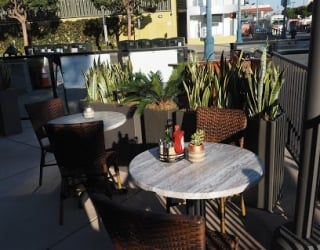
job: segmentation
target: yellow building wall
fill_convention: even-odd
[[[143,15],[147,20],[149,19],[152,21],[143,28],[141,29],[133,28],[132,39],[136,40],[141,39],[167,38],[177,37],[177,20],[176,1],[171,0],[171,11],[160,12],[152,13],[144,13]],[[120,40],[127,40],[127,34],[123,34],[120,36]]]

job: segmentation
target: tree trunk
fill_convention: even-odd
[[[28,47],[29,45],[28,39],[27,26],[26,21],[22,21],[24,22],[21,22],[21,24],[23,36],[24,47]]]
[[[131,15],[131,11],[132,13],[130,6],[128,6],[127,9],[127,24],[128,34],[127,34],[128,36],[128,40],[131,40],[131,32],[132,34],[131,27],[131,20],[132,22]]]

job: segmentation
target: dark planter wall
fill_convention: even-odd
[[[248,119],[247,133],[245,140],[245,148],[249,149],[257,154],[265,164],[265,172],[264,176],[258,185],[247,191],[245,194],[246,203],[255,207],[265,209],[272,212],[275,205],[280,198],[282,189],[284,174],[284,159],[285,145],[287,133],[286,122],[286,117],[284,113],[274,121],[267,121],[260,119]]]
[[[113,149],[117,151],[119,155],[120,163],[126,164],[136,155],[142,150],[142,142],[141,119],[141,115],[136,112],[136,108],[124,105],[109,104],[99,103],[101,102],[96,102],[91,104],[91,105],[95,111],[110,111],[119,112],[125,114],[127,119],[125,123],[119,127],[109,131],[104,131],[105,139],[105,145],[107,149]],[[83,102],[79,105],[83,107],[84,103]]]
[[[189,142],[191,140],[191,136],[196,130],[196,111],[189,111],[179,110],[175,112],[173,116],[173,122],[180,125],[182,131],[183,130],[184,132],[184,140],[185,142]]]
[[[165,127],[168,119],[172,119],[173,121],[173,113],[177,110],[162,111],[147,109],[145,109],[143,115],[143,119],[144,123],[142,126],[143,135],[145,144],[148,146],[154,146],[158,144],[159,143],[159,139],[163,139],[164,135]]]
[[[8,136],[9,135],[17,134],[22,132],[22,128],[19,109],[17,91],[11,89],[9,90],[1,91],[0,94],[0,135]]]

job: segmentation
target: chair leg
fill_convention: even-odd
[[[241,202],[241,214],[244,218],[246,215],[246,209],[245,204],[244,197],[243,193],[240,194]]]
[[[59,210],[59,224],[62,225],[63,225],[63,216],[64,218],[63,213],[63,205],[64,195],[61,191],[60,195],[60,199]]]
[[[109,156],[106,163],[105,168],[106,168],[109,175],[112,181],[115,185],[117,190],[120,191],[124,191],[127,189],[122,186],[122,183],[120,175],[120,171],[118,165],[118,157],[116,152],[112,152]],[[116,182],[114,179],[112,175],[109,170],[109,166],[110,166],[113,165],[116,177]]]
[[[221,233],[225,233],[225,198],[223,197],[221,198],[220,199],[220,229]]]
[[[43,185],[42,184],[43,168],[45,164],[45,152],[42,151],[41,153],[40,166],[39,181],[39,186]]]

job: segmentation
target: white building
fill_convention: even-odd
[[[236,13],[238,9],[237,1],[233,0],[212,0],[212,11],[211,9],[212,17],[212,32],[216,43],[223,43],[234,42],[236,38],[237,26],[237,18],[231,18],[231,13]],[[206,35],[206,0],[187,0],[187,39],[189,44],[198,43],[202,43]]]
[[[238,0],[211,0],[212,26],[212,35],[214,36],[214,40],[215,44],[219,44],[234,42],[236,41],[238,24]],[[203,44],[203,41],[206,35],[206,0],[186,0],[186,5],[178,0],[178,12],[180,12],[180,16],[178,13],[178,31],[180,26],[186,24],[186,30],[180,32],[179,36],[184,36],[189,44]],[[240,0],[241,2],[241,11],[243,16],[244,1]],[[260,4],[258,10],[260,12]],[[261,12],[259,15],[263,13]]]

